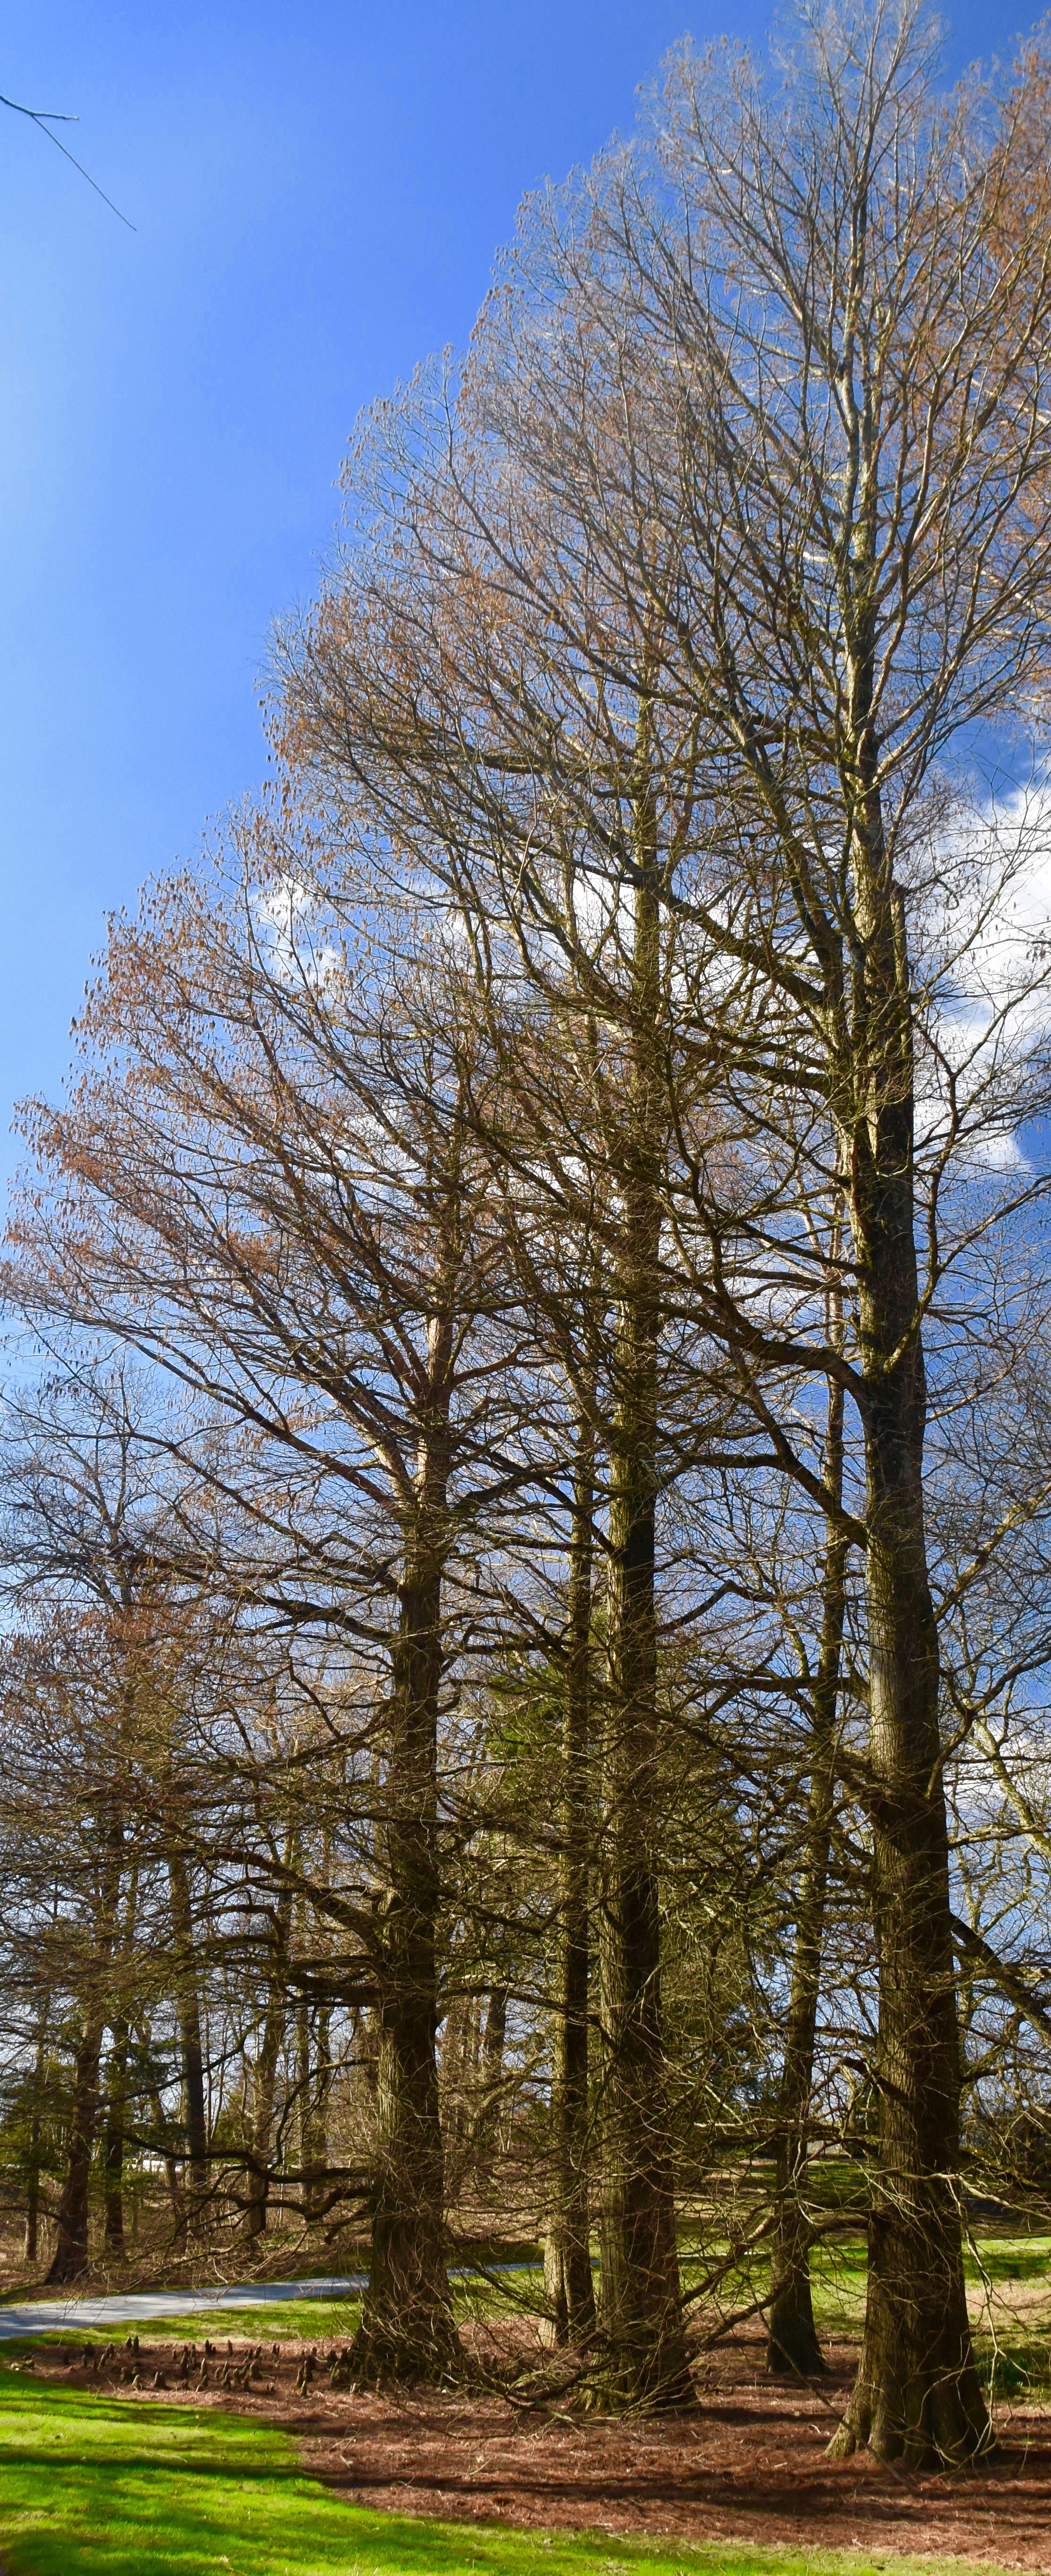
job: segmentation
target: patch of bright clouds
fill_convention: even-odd
[[[917,1069],[917,1140],[931,1154],[947,1142],[951,1113],[960,1117],[966,1152],[977,1167],[1008,1172],[1030,1168],[1022,1134],[1033,1107],[1034,1080],[1051,1038],[1051,778],[954,816],[938,839],[936,896],[927,906],[928,1040]]]

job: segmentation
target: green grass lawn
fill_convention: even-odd
[[[83,2327],[57,2323],[53,2337],[32,2340],[65,2342],[82,2339],[123,2344],[129,2330],[150,2342],[205,2341],[310,2341],[329,2336],[350,2340],[360,2319],[360,2299],[319,2296],[236,2309],[217,2309],[140,2321],[130,2329],[126,2324]],[[820,2330],[827,2334],[859,2332],[864,2319],[867,2255],[864,2235],[827,2239],[813,2249],[812,2268],[815,2316]],[[965,2270],[973,2292],[985,2277],[997,2286],[1046,2280],[1051,2292],[1051,2236],[980,2238],[976,2257],[965,2255]],[[515,2311],[539,2311],[543,2304],[543,2266],[538,2260],[505,2277],[455,2282],[454,2305],[461,2318],[484,2316],[498,2318]],[[719,2296],[727,2310],[746,2305],[768,2288],[769,2259],[763,2247],[746,2263],[723,2276]],[[687,2289],[697,2280],[702,2259],[693,2231],[686,2230],[679,2249],[682,2274]],[[727,2250],[713,2237],[704,2246],[704,2265]]]
[[[210,2309],[122,2322],[85,2325],[73,2318],[64,2322],[57,2312],[54,2332],[4,2340],[2,2353],[24,2355],[38,2345],[82,2343],[123,2345],[129,2332],[152,2344],[211,2341],[224,2348],[227,2339],[271,2344],[274,2340],[309,2343],[326,2336],[350,2341],[360,2321],[361,2299],[329,2294],[236,2308]],[[452,2296],[457,2314],[463,2319],[483,2314],[501,2317],[517,2309],[539,2309],[543,2302],[543,2266],[518,2271],[508,2280],[455,2282]]]
[[[188,2341],[198,2345],[209,2339],[225,2351],[226,2340],[260,2342],[268,2347],[273,2341],[310,2343],[325,2337],[351,2338],[360,2319],[360,2302],[320,2297],[295,2301],[266,2303],[254,2308],[212,2310],[86,2326],[76,2323],[57,2324],[53,2333],[6,2339],[1,2353],[23,2357],[41,2346],[124,2344],[129,2334],[137,2334],[143,2343],[162,2345]]]
[[[815,2321],[824,2334],[858,2334],[864,2322],[867,2280],[867,2247],[863,2234],[829,2238],[812,2248],[811,2269]],[[976,2240],[974,2249],[965,2249],[965,2276],[972,2294],[989,2284],[999,2291],[1013,2284],[1028,2285],[1046,2283],[1051,2297],[1051,2239],[1046,2234],[1027,2237],[985,2237]],[[770,2277],[769,2257],[763,2246],[746,2262],[726,2273],[719,2286],[718,2299],[727,2310],[744,2306],[767,2291]],[[688,2288],[700,2274],[700,2259],[689,2245],[679,2251],[683,2277]],[[722,2250],[716,2241],[705,2249],[708,2262]]]
[[[1023,2237],[983,2237],[975,2239],[975,2250],[965,2249],[965,2270],[968,2281],[973,2283],[986,2278],[996,2283],[1007,2282],[1051,2281],[1051,2240],[1045,2234]]]
[[[361,2299],[322,2295],[295,2300],[266,2302],[254,2307],[224,2308],[111,2323],[85,2325],[74,2320],[59,2322],[47,2334],[5,2339],[1,2352],[21,2358],[39,2346],[91,2343],[123,2345],[130,2332],[151,2345],[190,2341],[198,2345],[209,2339],[223,2350],[227,2341],[311,2343],[322,2338],[352,2339],[360,2320]],[[515,2274],[513,2284],[457,2283],[454,2289],[454,2310],[463,2319],[484,2314],[501,2317],[518,2309],[540,2309],[543,2302],[543,2269]]]
[[[537,2535],[388,2515],[350,2506],[301,2473],[291,2441],[281,2434],[229,2416],[34,2386],[31,2381],[0,2371],[0,2552],[10,2576],[200,2576],[224,2568],[234,2576],[674,2576],[849,2576],[892,2569],[895,2576],[929,2576],[965,2563],[893,2555],[740,2548],[720,2543],[703,2550],[590,2535]]]
[[[984,2236],[965,2251],[964,2266],[968,2285],[980,2377],[1002,2397],[1045,2404],[1051,2397],[1051,2237],[1036,2234],[1026,2237]],[[828,2238],[812,2250],[811,2271],[815,2320],[821,2337],[860,2337],[864,2322],[867,2281],[867,2248],[863,2235]],[[724,2311],[742,2310],[767,2292],[771,2275],[765,2247],[723,2277],[717,2296]],[[1010,2293],[1012,2283],[1027,2289],[1046,2285],[1049,2299],[1041,2322],[1029,2307],[1012,2319]],[[686,2287],[698,2276],[698,2256],[688,2243],[680,2257]],[[995,2339],[980,2294],[989,2285],[997,2296]],[[709,2261],[722,2249],[710,2243],[705,2252]]]
[[[983,2237],[965,2258],[980,2365],[987,2378],[994,2367],[999,2394],[1045,2401],[1051,2394],[1051,2315],[1044,2333],[1031,2313],[1014,2323],[1009,2316],[1010,2284],[1051,2286],[1051,2237]],[[81,2341],[122,2346],[130,2330],[151,2347],[210,2340],[223,2352],[227,2343],[308,2344],[329,2338],[350,2342],[360,2319],[360,2299],[319,2296],[226,2310],[218,2309],[119,2324],[84,2327],[57,2324],[52,2335],[10,2341],[1,2348],[9,2358],[25,2359],[42,2344],[70,2345]],[[826,2337],[859,2335],[864,2321],[867,2255],[863,2235],[829,2238],[814,2248],[812,2259],[814,2310],[819,2332]],[[456,2282],[453,2300],[459,2317],[501,2317],[514,2311],[538,2313],[543,2305],[543,2272],[539,2263],[502,2279]],[[718,2296],[725,2311],[745,2308],[768,2289],[769,2265],[765,2247],[723,2278]],[[977,2294],[986,2280],[1007,2297],[1007,2315],[1000,2307],[997,2330],[998,2360]],[[698,2278],[699,2248],[687,2233],[680,2250],[684,2287]],[[718,2242],[712,2239],[705,2248],[706,2263],[719,2255]]]
[[[711,2576],[862,2576],[876,2568],[907,2576],[966,2564],[895,2556],[717,2546],[704,2550],[589,2535],[527,2535],[483,2525],[457,2526],[374,2513],[348,2505],[302,2473],[288,2438],[258,2423],[222,2414],[36,2384],[23,2363],[43,2343],[125,2343],[128,2327],[70,2329],[3,2348],[23,2369],[0,2369],[0,2566],[6,2576],[176,2576],[227,2568],[233,2576],[472,2576]],[[308,2343],[330,2337],[349,2341],[359,2320],[359,2301],[324,2297],[139,2321],[142,2343]],[[864,2241],[847,2237],[814,2249],[815,2311],[824,2333],[860,2328],[866,2294]],[[1012,2332],[998,2327],[997,2393],[1026,2403],[1051,2395],[1051,2347],[1032,2316]],[[984,2274],[998,2286],[1051,2282],[1051,2239],[982,2238],[978,2263],[967,2261],[972,2293]],[[504,2285],[457,2284],[460,2313],[504,2310]],[[722,2287],[729,2308],[765,2287],[765,2264],[757,2258]],[[518,2273],[506,2305],[531,2305],[541,2278]],[[979,2328],[978,2347],[985,2376],[994,2366],[991,2338]]]

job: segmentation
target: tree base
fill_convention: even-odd
[[[962,2264],[959,2215],[953,2200],[930,2187],[926,2199],[905,2210],[880,2204],[870,2214],[866,2322],[858,2373],[844,2421],[828,2446],[831,2457],[844,2458],[865,2447],[886,2464],[900,2462],[913,2472],[963,2466],[989,2453],[994,2443],[989,2414],[974,2364]]]
[[[669,2345],[604,2344],[600,2336],[594,2366],[588,2375],[582,2400],[588,2410],[613,2415],[652,2415],[694,2412],[699,2404],[682,2341],[677,2335]]]
[[[775,2336],[772,2331],[768,2342],[767,2363],[770,2375],[787,2380],[821,2378],[827,2376],[828,2366],[816,2337],[793,2339],[788,2343],[781,2335]]]
[[[997,2445],[973,2364],[967,2363],[956,2372],[939,2376],[914,2370],[904,2386],[894,2373],[886,2373],[877,2381],[867,2372],[864,2357],[847,2414],[826,2448],[829,2458],[848,2458],[866,2447],[884,2463],[898,2462],[912,2471],[962,2467],[990,2456]]]
[[[566,2246],[550,2236],[545,2247],[544,2286],[547,2314],[541,2326],[542,2340],[551,2348],[587,2349],[593,2341],[596,2325],[596,2309],[590,2259],[586,2246]]]
[[[769,2314],[768,2367],[772,2375],[789,2379],[826,2376],[827,2366],[818,2339],[814,2321],[808,2275],[801,2293],[792,2290],[775,2294]]]
[[[347,2362],[348,2384],[377,2391],[387,2384],[436,2386],[458,2379],[462,2374],[463,2352],[450,2311],[413,2318],[382,2316],[366,2309],[352,2343]]]
[[[83,2279],[88,2275],[89,2267],[86,2247],[60,2241],[45,2279],[45,2286],[65,2286]]]

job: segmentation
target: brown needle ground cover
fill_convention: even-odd
[[[698,2366],[698,2412],[664,2419],[613,2421],[554,2407],[522,2410],[492,2387],[372,2395],[331,2388],[324,2365],[332,2345],[318,2340],[318,2374],[306,2391],[296,2388],[303,2348],[285,2345],[277,2361],[265,2346],[258,2377],[246,2386],[217,2386],[220,2373],[243,2368],[249,2345],[218,2346],[202,2389],[196,2364],[187,2389],[176,2375],[170,2341],[142,2342],[133,2365],[121,2347],[107,2347],[101,2369],[38,2347],[33,2375],[136,2392],[120,2375],[134,2366],[142,2394],[154,2395],[154,2373],[162,2374],[167,2398],[268,2418],[298,2438],[307,2472],[328,2482],[349,2501],[406,2512],[541,2528],[577,2527],[657,2537],[934,2553],[1051,2572],[1051,2408],[1014,2403],[998,2406],[999,2451],[989,2463],[966,2472],[915,2477],[882,2467],[866,2454],[841,2462],[825,2457],[825,2443],[847,2400],[856,2365],[856,2347],[835,2345],[827,2381],[787,2388],[767,2378],[761,2335],[741,2329]],[[507,2331],[475,2340],[482,2369],[510,2339]]]

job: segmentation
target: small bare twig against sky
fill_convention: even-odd
[[[79,122],[79,117],[63,112],[36,111],[0,93],[0,105],[26,117],[35,124],[72,164],[120,221],[134,232],[137,228],[106,194],[86,169],[51,130],[56,122]]]

